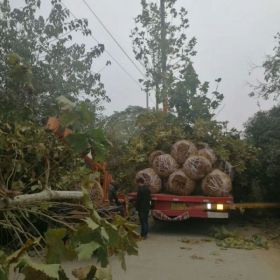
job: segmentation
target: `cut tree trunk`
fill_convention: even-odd
[[[13,199],[9,198],[4,198],[0,199],[0,209],[11,207],[21,206],[25,204],[29,204],[48,201],[60,201],[77,200],[81,200],[85,194],[81,191],[60,191],[46,190],[42,190],[44,191],[38,193],[32,194],[27,194],[15,196]]]

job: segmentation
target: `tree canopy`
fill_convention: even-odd
[[[100,74],[93,72],[92,66],[93,60],[99,57],[104,50],[104,45],[100,44],[87,49],[85,45],[74,42],[72,36],[75,31],[89,37],[91,31],[88,27],[87,19],[72,19],[70,13],[62,4],[60,0],[51,0],[51,9],[46,18],[40,15],[41,0],[25,0],[26,4],[22,9],[11,9],[9,0],[0,2],[0,103],[1,112],[9,111],[8,117],[20,118],[27,117],[23,112],[32,111],[37,117],[49,115],[55,107],[54,101],[56,97],[63,95],[73,100],[82,95],[89,97],[94,97],[93,102],[97,105],[102,100],[108,100],[105,93],[104,86],[100,80]],[[13,78],[18,78],[16,84]],[[29,118],[33,114],[28,114]]]
[[[176,0],[171,0],[161,1],[160,6],[156,1],[149,2],[145,0],[141,0],[142,12],[135,18],[136,27],[132,30],[131,37],[133,40],[133,49],[136,59],[140,61],[146,69],[145,78],[140,77],[146,91],[150,94],[155,92],[157,108],[159,103],[163,103],[163,95],[169,93],[180,74],[190,62],[190,58],[196,54],[194,47],[197,40],[193,37],[189,39],[186,32],[189,26],[189,21],[187,17],[187,12],[185,8],[176,9]]]
[[[276,45],[274,48],[274,53],[270,55],[268,55],[262,65],[264,72],[264,82],[260,82],[256,85],[255,85],[253,90],[250,94],[250,96],[256,96],[261,97],[265,99],[273,98],[274,100],[278,100],[280,95],[280,33],[277,33],[275,37],[276,41]]]
[[[279,201],[280,197],[279,184],[278,179],[279,181],[280,143],[280,129],[279,125],[280,117],[280,106],[276,106],[268,111],[258,111],[246,124],[246,136],[249,140],[254,145],[259,149],[258,164],[255,168],[254,177],[256,184],[256,188],[258,188],[260,193],[263,198],[269,201]]]

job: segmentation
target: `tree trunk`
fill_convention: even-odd
[[[165,12],[165,0],[160,0],[160,7],[161,27],[161,58],[162,78],[162,87],[163,107],[163,111],[166,112],[168,111],[168,101],[166,85],[166,75],[167,65],[166,42],[166,31]]]
[[[25,204],[29,204],[48,201],[59,201],[76,200],[80,200],[84,197],[82,196],[84,195],[82,191],[61,191],[43,190],[42,192],[33,194],[27,194],[15,196],[13,199],[8,198],[4,198],[0,199],[0,209],[4,209],[4,208],[20,206]]]

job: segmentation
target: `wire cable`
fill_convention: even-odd
[[[85,0],[83,0],[84,4],[86,5],[89,10],[94,16],[101,25],[113,40],[117,45],[123,53],[129,60],[143,77],[147,77],[146,76],[142,71],[136,64],[133,60],[127,53],[125,49],[123,48],[115,37],[106,26],[93,10],[89,5],[87,1]]]
[[[142,86],[139,81],[134,78],[125,68],[109,51],[105,49],[104,51],[119,67],[125,73],[141,90],[142,93],[143,91]],[[62,1],[61,0],[62,5],[67,9],[68,9],[70,14],[76,19],[78,19],[65,3]],[[90,35],[94,41],[98,44],[102,44],[91,34]],[[156,106],[152,99],[150,100],[153,105]],[[140,69],[139,68],[141,74],[145,76],[143,77],[146,77]],[[132,61],[135,65],[137,68],[137,65]]]
[[[110,52],[105,49],[105,53],[116,63],[127,76],[129,76],[130,79],[137,84],[140,89],[142,89],[142,87],[140,83],[125,69],[117,59],[113,57],[113,56]],[[78,19],[73,13],[67,6],[64,2],[61,2],[64,7],[69,10],[70,14],[76,19]],[[102,44],[91,34],[90,35],[94,41],[98,44]]]

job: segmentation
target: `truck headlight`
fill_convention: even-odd
[[[212,209],[212,207],[211,203],[207,203],[207,209],[210,210]]]
[[[224,210],[224,205],[222,204],[217,204],[217,210],[221,211]]]

